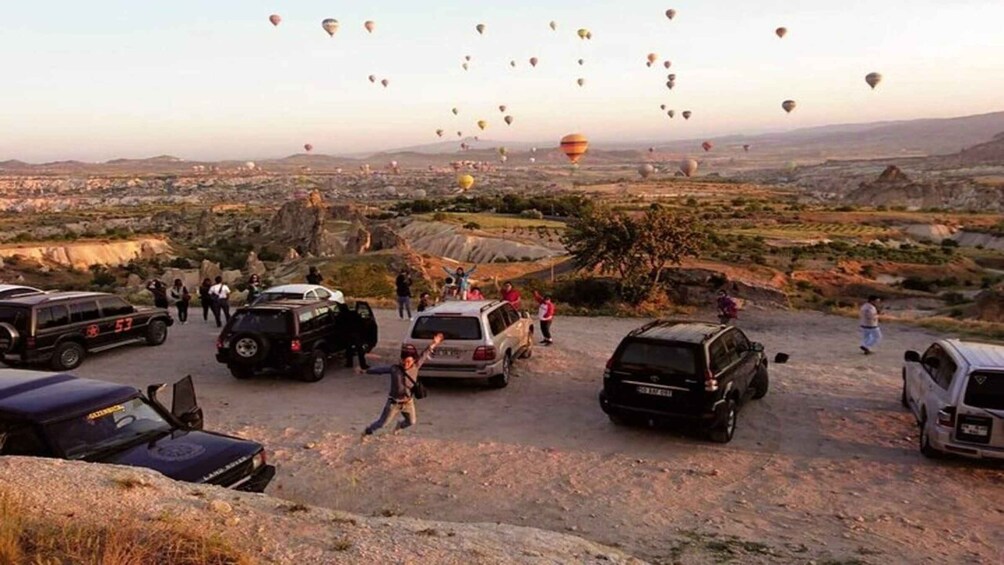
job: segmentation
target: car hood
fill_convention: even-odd
[[[154,469],[172,479],[188,482],[204,482],[206,477],[212,475],[225,467],[233,467],[249,459],[263,448],[259,443],[208,432],[176,430],[154,441],[142,443],[102,458],[101,462]]]

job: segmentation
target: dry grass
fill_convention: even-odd
[[[136,521],[119,521],[102,524],[63,521],[56,519],[42,519],[23,508],[18,498],[10,493],[0,491],[0,563],[7,565],[29,565],[55,563],[71,563],[113,565],[144,565],[154,563],[161,565],[249,565],[256,563],[253,559],[217,536],[203,533],[176,524],[170,525]]]

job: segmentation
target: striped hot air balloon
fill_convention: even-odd
[[[576,133],[564,136],[561,140],[560,145],[561,150],[573,164],[577,163],[583,155],[587,152],[589,143],[587,138],[581,134]]]

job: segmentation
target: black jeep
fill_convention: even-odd
[[[260,372],[270,371],[285,374],[294,374],[304,381],[313,382],[321,380],[325,375],[329,358],[336,354],[347,351],[355,342],[366,351],[372,350],[377,343],[378,329],[372,310],[366,302],[357,302],[351,311],[347,306],[326,301],[280,300],[257,304],[238,310],[223,329],[217,341],[217,361],[227,365],[233,376],[239,379],[249,378]]]
[[[739,408],[748,396],[758,400],[767,394],[769,385],[768,364],[762,344],[751,342],[741,330],[729,326],[700,322],[659,320],[649,323],[633,331],[624,338],[607,364],[599,399],[602,410],[616,423],[669,419],[690,420],[702,424],[713,441],[725,443],[733,438]],[[775,358],[775,363],[786,363],[788,356],[780,352]]]
[[[174,384],[170,411],[156,398],[163,385],[150,386],[146,397],[132,387],[56,373],[42,373],[8,369],[0,371],[0,455],[61,458],[151,468],[175,480],[216,485],[261,493],[274,476],[275,468],[267,463],[263,447],[258,443],[216,433],[202,431],[203,415],[197,404],[191,376]]]
[[[0,300],[0,354],[4,363],[14,367],[32,364],[48,364],[56,371],[72,370],[82,363],[86,355],[128,344],[145,342],[150,345],[160,345],[164,343],[173,320],[166,310],[158,308],[136,308],[116,295],[91,292],[53,292]]]

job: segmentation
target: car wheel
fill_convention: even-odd
[[[244,333],[236,335],[231,342],[231,358],[233,362],[244,365],[256,365],[266,358],[268,351],[268,342],[262,335],[251,333]]]
[[[301,375],[301,380],[308,382],[317,382],[324,378],[327,368],[327,357],[324,351],[320,349],[315,349],[312,353],[308,362],[303,368]]]
[[[531,330],[528,336],[528,342],[526,348],[522,352],[520,356],[521,359],[528,359],[532,358],[533,353],[533,349],[534,339],[533,331]]]
[[[167,338],[168,331],[166,323],[162,320],[152,320],[147,328],[146,337],[146,344],[153,346],[158,346],[163,344]]]
[[[721,405],[718,416],[718,420],[708,433],[711,440],[717,443],[729,443],[733,438],[737,421],[737,404],[732,398]]]
[[[8,323],[0,323],[0,354],[3,354],[15,348],[19,339],[19,333],[15,327]]]
[[[765,364],[761,364],[757,370],[752,383],[753,390],[754,390],[752,398],[755,399],[760,399],[767,395],[769,387],[769,375],[767,366]]]
[[[503,359],[502,372],[500,374],[490,378],[489,381],[490,385],[494,388],[505,388],[509,383],[511,375],[512,360],[511,355],[507,353]]]
[[[237,379],[242,380],[250,379],[254,376],[254,372],[252,368],[248,367],[238,366],[228,366],[229,369],[232,376]]]
[[[931,445],[928,429],[926,417],[919,422],[920,431],[919,435],[920,435],[919,441],[921,454],[928,458],[933,459],[941,458],[943,454]]]
[[[86,354],[84,347],[80,344],[76,342],[63,342],[55,348],[52,360],[52,366],[55,370],[62,371],[67,371],[77,368],[82,362]]]

